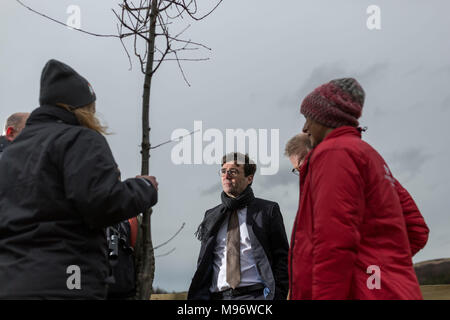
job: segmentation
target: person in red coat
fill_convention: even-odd
[[[301,112],[307,120],[302,131],[308,134],[312,147],[300,169],[300,196],[299,207],[293,228],[289,258],[290,299],[422,299],[420,288],[412,265],[412,256],[425,245],[428,237],[428,229],[423,218],[409,194],[392,175],[388,166],[376,150],[362,140],[358,120],[361,115],[365,94],[359,83],[351,78],[333,80],[317,88],[304,99],[301,106]]]

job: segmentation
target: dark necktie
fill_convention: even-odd
[[[241,277],[240,276],[240,236],[239,221],[237,211],[230,212],[230,215],[228,225],[227,236],[226,263],[227,261],[226,270],[226,279],[231,288],[235,289],[240,282]]]

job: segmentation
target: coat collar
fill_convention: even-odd
[[[258,198],[254,198],[247,206],[246,220],[247,226],[251,228],[253,224],[254,220],[254,215],[258,210],[257,206],[255,205],[257,204],[256,199]],[[216,237],[219,229],[222,224],[223,224],[224,220],[220,219],[213,228],[215,232],[211,232],[206,240],[206,244],[207,243]],[[223,204],[220,204],[217,208],[216,210],[220,210],[223,208]]]
[[[305,159],[301,166],[299,167],[299,171],[300,189],[301,189],[305,181],[305,178],[307,174],[310,160],[311,156],[312,157],[314,150],[315,149],[313,149],[309,151],[309,152],[305,157]]]
[[[304,183],[305,179],[308,172],[309,163],[313,154],[315,149],[319,147],[322,142],[346,135],[355,136],[361,138],[361,133],[362,129],[358,127],[347,126],[343,126],[335,129],[329,133],[326,137],[317,147],[313,149],[306,155],[305,160],[302,165],[299,169],[300,175],[300,188]]]
[[[54,106],[50,105],[43,105],[43,106],[36,108],[31,114],[26,123],[26,125],[31,125],[39,123],[58,122],[62,122],[71,125],[80,125],[80,124],[76,117],[73,113],[66,110],[61,107]]]
[[[247,212],[246,221],[248,227],[251,227],[253,224],[253,216],[256,211],[257,211],[256,204],[256,198],[255,198],[248,204],[247,208]]]
[[[361,133],[362,129],[358,127],[347,126],[343,126],[337,128],[330,132],[322,142],[335,138],[346,135],[352,135],[361,138]]]

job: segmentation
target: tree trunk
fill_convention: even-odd
[[[151,233],[151,216],[152,210],[151,208],[146,212],[144,212],[139,227],[136,250],[137,282],[136,298],[142,300],[147,300],[151,298],[155,267],[155,261]],[[155,35],[158,5],[158,0],[152,0],[150,18],[150,26],[148,42],[148,52],[146,66],[146,70],[143,91],[142,120],[142,136],[141,153],[142,157],[141,170],[141,175],[149,175],[150,143],[150,132],[149,119],[150,99],[151,85],[152,81],[155,44]]]

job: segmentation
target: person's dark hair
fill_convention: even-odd
[[[246,177],[250,175],[254,175],[257,167],[255,163],[249,158],[248,154],[244,154],[237,152],[233,152],[227,154],[223,156],[222,161],[222,166],[226,163],[232,161],[239,166],[239,165],[243,165],[244,167],[244,173]]]

